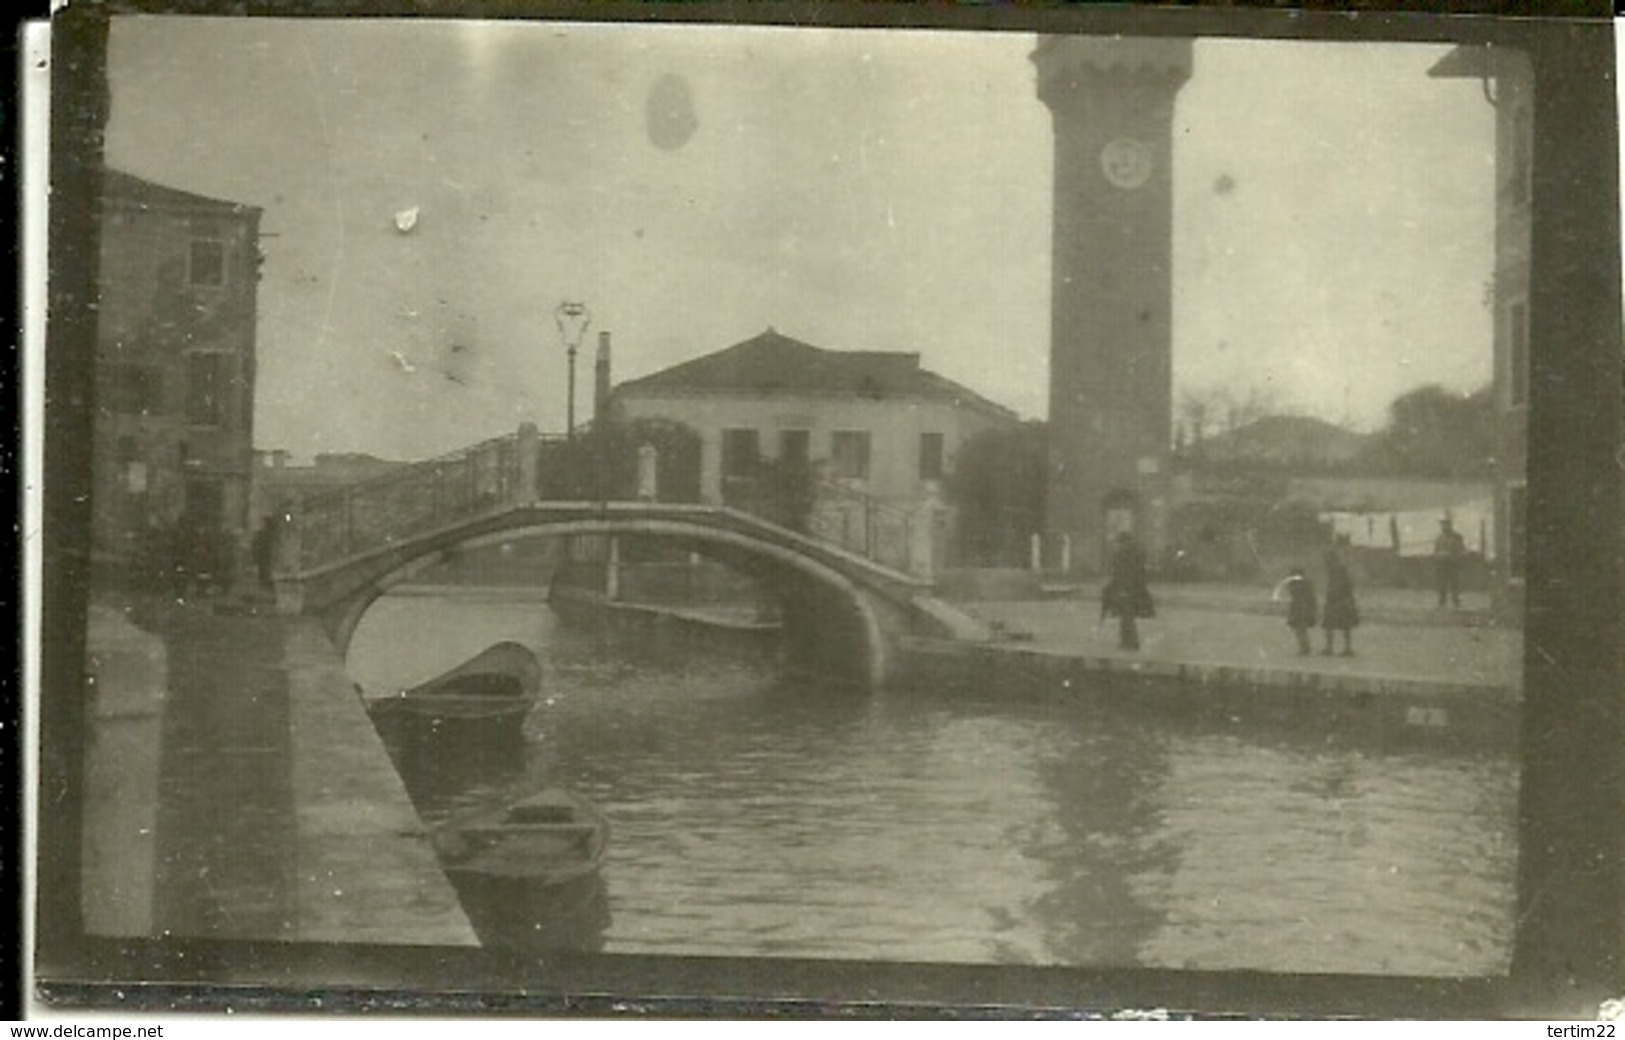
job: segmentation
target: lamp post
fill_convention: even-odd
[[[575,422],[575,365],[578,348],[591,320],[590,310],[582,302],[561,302],[553,313],[568,357],[567,437],[573,438]]]

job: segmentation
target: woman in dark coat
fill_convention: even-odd
[[[1326,594],[1322,623],[1326,635],[1322,655],[1332,655],[1334,648],[1334,636],[1339,631],[1343,636],[1343,656],[1353,656],[1352,641],[1352,629],[1358,625],[1359,619],[1352,578],[1346,566],[1334,550],[1328,550],[1324,556],[1327,573]]]
[[[1109,563],[1109,578],[1102,594],[1102,617],[1113,615],[1119,619],[1119,645],[1122,649],[1137,650],[1140,645],[1136,620],[1155,616],[1154,605],[1147,584],[1145,555],[1130,532],[1121,532],[1117,538],[1117,544]]]

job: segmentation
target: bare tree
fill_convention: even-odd
[[[1240,389],[1228,386],[1184,387],[1179,392],[1175,418],[1186,433],[1186,442],[1193,453],[1199,451],[1204,441],[1216,432],[1227,434],[1267,416],[1281,413],[1281,398],[1277,388],[1255,384]]]
[[[1209,389],[1199,390],[1186,387],[1180,390],[1176,412],[1179,428],[1185,432],[1186,444],[1192,452],[1199,452],[1202,444],[1209,431],[1209,425],[1218,413],[1218,404],[1215,390]]]
[[[1227,386],[1215,391],[1225,433],[1231,433],[1269,415],[1280,414],[1281,408],[1280,393],[1274,387],[1251,384],[1241,391]]]

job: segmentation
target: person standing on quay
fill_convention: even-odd
[[[1139,650],[1138,619],[1156,616],[1147,581],[1145,555],[1132,534],[1125,531],[1120,533],[1109,563],[1109,577],[1102,593],[1102,619],[1115,614],[1119,621],[1119,647],[1126,650]]]
[[[1334,650],[1335,634],[1340,631],[1343,636],[1342,656],[1353,656],[1352,641],[1352,629],[1358,625],[1359,617],[1351,574],[1337,552],[1329,549],[1324,556],[1327,574],[1326,597],[1322,620],[1325,637],[1322,655],[1331,655]]]
[[[1453,527],[1452,521],[1447,517],[1440,521],[1440,533],[1434,542],[1434,557],[1437,581],[1438,607],[1443,609],[1448,601],[1452,607],[1460,609],[1460,573],[1466,549],[1462,536]]]
[[[1288,597],[1287,624],[1295,634],[1299,656],[1311,654],[1310,631],[1319,620],[1315,586],[1301,567],[1294,567],[1287,578],[1277,588],[1277,594],[1284,589]]]
[[[269,589],[272,585],[272,573],[277,551],[278,531],[278,516],[274,513],[263,518],[252,539],[251,549],[260,587]]]

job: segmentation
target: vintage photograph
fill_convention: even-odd
[[[536,963],[626,956],[1477,979],[1513,972],[1520,925],[1530,585],[1530,403],[1538,394],[1538,62],[1504,35],[1362,40],[1081,32],[422,18],[201,17],[126,13],[106,20],[104,116],[94,176],[87,534],[75,901],[84,934],[101,939],[481,949]]]

